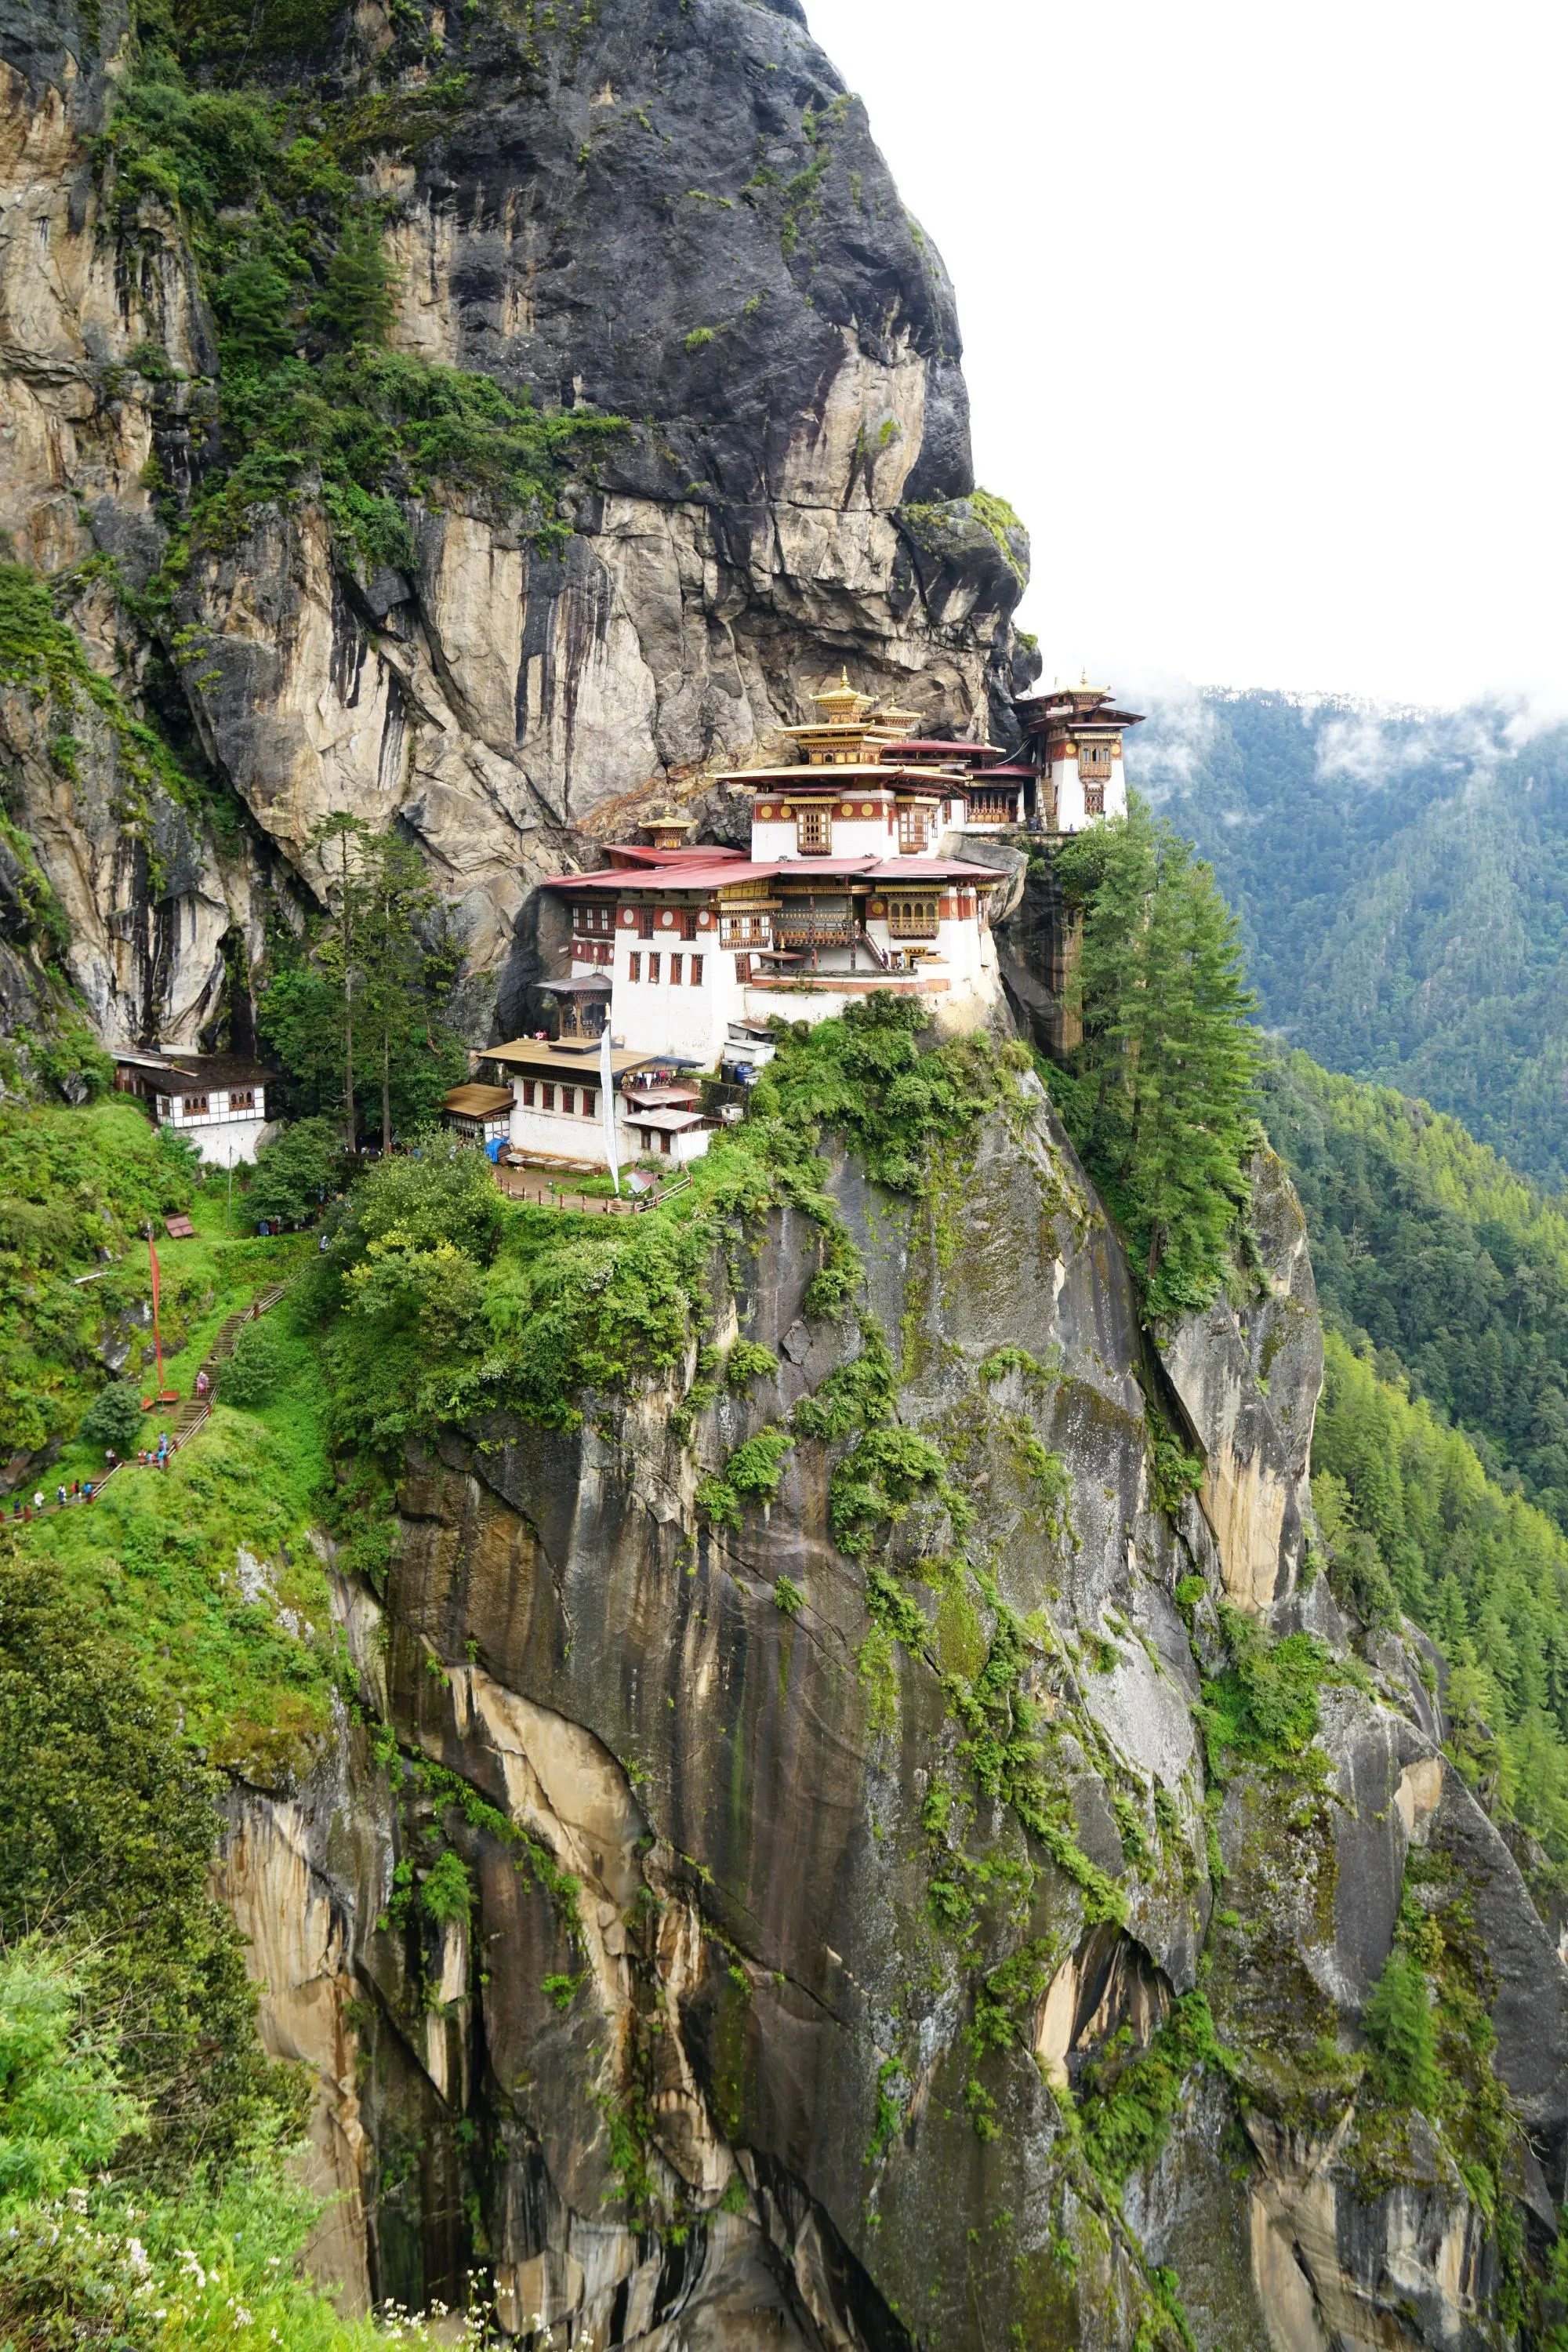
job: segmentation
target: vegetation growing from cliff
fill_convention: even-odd
[[[1099,2179],[1120,2190],[1134,2172],[1154,2160],[1164,2144],[1190,2080],[1201,2069],[1230,2070],[1230,2054],[1221,2043],[1205,1993],[1198,1990],[1178,1998],[1147,2045],[1141,2048],[1131,2025],[1120,2028],[1082,2072],[1072,2108],[1079,2147]]]
[[[1205,1683],[1203,1699],[1195,1711],[1203,1728],[1210,1784],[1222,1785],[1239,1765],[1252,1764],[1278,1769],[1301,1769],[1318,1732],[1321,1689],[1334,1684],[1365,1685],[1364,1672],[1352,1661],[1337,1662],[1323,1642],[1306,1633],[1294,1633],[1276,1641],[1240,1611],[1223,1603],[1220,1612],[1229,1664]]]
[[[918,1010],[889,995],[798,1036],[785,1030],[742,1126],[719,1137],[678,1198],[637,1218],[581,1217],[503,1201],[479,1153],[386,1161],[355,1188],[320,1277],[340,1444],[396,1450],[408,1432],[502,1406],[543,1427],[577,1427],[586,1396],[674,1371],[702,1339],[712,1265],[749,1219],[786,1202],[818,1230],[820,1259],[805,1301],[812,1314],[841,1315],[858,1280],[858,1264],[825,1184],[817,1147],[829,1129],[845,1136],[879,1180],[895,1189],[915,1189],[1006,1092],[1011,1058],[974,1037],[922,1051]],[[885,1500],[915,1470],[867,1456],[861,1466]],[[846,1417],[864,1411],[865,1398],[840,1398]],[[859,1507],[845,1502],[847,1529]]]
[[[62,777],[76,782],[83,747],[74,729],[90,710],[110,734],[115,750],[115,814],[127,829],[148,841],[148,793],[162,792],[177,803],[193,806],[198,793],[158,733],[132,715],[116,687],[90,663],[78,633],[57,613],[58,590],[21,565],[0,563],[0,687],[20,688],[47,716],[53,732],[47,748],[51,763]],[[68,927],[57,899],[40,873],[33,893],[38,918],[59,956],[68,945]]]
[[[1255,1003],[1242,975],[1238,933],[1206,866],[1135,798],[1126,818],[1098,825],[1065,843],[1056,868],[1068,905],[1082,911],[1082,940],[1070,993],[1084,1035],[1048,1083],[1079,1152],[1122,1229],[1152,1318],[1165,1318],[1206,1306],[1230,1270],[1236,1229],[1249,1202],[1247,1163],[1256,1138],[1252,1095],[1258,1047],[1248,1018]]]
[[[355,184],[363,125],[353,109],[297,90],[285,99],[260,86],[202,87],[189,73],[204,46],[193,23],[142,6],[141,55],[121,84],[99,156],[125,215],[150,198],[172,210],[190,240],[219,329],[221,458],[209,458],[189,520],[199,541],[222,546],[247,530],[258,509],[278,499],[318,499],[345,562],[368,569],[413,562],[412,506],[454,496],[517,520],[542,546],[557,547],[567,530],[560,499],[570,468],[622,424],[581,409],[548,417],[486,376],[385,350],[398,289],[383,246],[384,213]],[[409,101],[417,112],[449,121],[463,100],[462,76],[429,80]]]

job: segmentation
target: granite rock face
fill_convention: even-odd
[[[78,608],[95,660],[205,765],[226,825],[195,824],[178,877],[143,854],[148,827],[121,814],[110,881],[91,803],[115,803],[114,775],[90,746],[77,799],[10,728],[0,745],[7,804],[67,904],[79,876],[100,913],[73,905],[69,970],[105,1033],[194,1044],[212,1031],[230,973],[255,968],[267,916],[297,923],[321,881],[306,843],[315,821],[336,809],[405,827],[468,922],[472,962],[510,1013],[531,975],[527,909],[534,883],[672,788],[701,803],[710,773],[763,756],[830,670],[910,704],[942,734],[982,726],[1014,673],[1010,616],[1027,572],[1027,540],[975,508],[954,299],[938,256],[903,208],[856,101],[792,8],[728,0],[617,0],[556,26],[510,7],[447,15],[448,63],[468,76],[460,114],[418,115],[430,69],[404,47],[408,10],[344,9],[319,56],[269,61],[279,89],[309,72],[340,109],[381,109],[387,131],[359,146],[363,190],[382,203],[399,288],[395,346],[489,375],[551,410],[589,404],[626,420],[571,496],[563,548],[544,554],[518,519],[411,504],[414,567],[362,577],[338,559],[310,498],[260,510],[237,542],[195,552],[165,619]],[[0,10],[0,516],[16,557],[50,574],[109,555],[134,591],[159,562],[170,520],[215,453],[215,326],[178,220],[149,194],[127,215],[90,144],[132,50],[122,12],[106,1],[91,39],[85,16],[5,0]]]
[[[1360,2096],[1365,2009],[1411,1885],[1450,1935],[1519,2120],[1510,2190],[1540,2246],[1563,2191],[1568,1979],[1506,1848],[1436,1745],[1440,1724],[1405,1642],[1357,1639],[1320,1578],[1303,1589],[1269,1500],[1206,1517],[1217,1474],[1174,1522],[1155,1496],[1148,1401],[1175,1407],[1105,1218],[1032,1076],[1016,1111],[984,1127],[972,1159],[916,1200],[882,1193],[850,1159],[831,1162],[831,1192],[866,1267],[855,1314],[837,1324],[806,1310],[822,1229],[788,1209],[752,1225],[710,1273],[716,1345],[744,1336],[773,1350],[778,1371],[680,1413],[680,1382],[598,1401],[573,1433],[495,1422],[437,1433],[409,1452],[385,1607],[343,1582],[340,1610],[373,1714],[384,1708],[403,1752],[451,1779],[394,1790],[357,1729],[299,1800],[247,1800],[229,1866],[253,1916],[261,1855],[309,1855],[310,1889],[258,1953],[258,1970],[298,1947],[311,1997],[268,1977],[274,2045],[309,2048],[323,2077],[318,2145],[364,2213],[349,2285],[412,2303],[489,2263],[505,2326],[579,2346],[988,2347],[1173,2343],[1154,2267],[1168,2265],[1204,2352],[1299,2352],[1309,2345],[1502,2346],[1497,2242],[1440,2135],[1413,2116],[1390,2142]],[[949,1579],[941,1510],[905,1523],[866,1559],[845,1555],[829,1517],[835,1447],[799,1437],[773,1500],[716,1527],[696,1501],[701,1479],[856,1357],[872,1326],[896,1341],[900,1427],[941,1448],[987,1581]],[[1205,1725],[1236,1540],[1275,1565],[1248,1596],[1260,1626],[1316,1634],[1336,1658],[1308,1758],[1212,1768]],[[1144,2046],[1201,1987],[1229,2059],[1188,2075],[1168,2137],[1116,2190],[1066,2116],[1093,2119],[1096,2058]],[[1258,1300],[1232,1317],[1235,1346],[1261,1346],[1279,1313],[1268,1403],[1292,1443],[1310,1426],[1320,1371],[1291,1200],[1269,1167],[1259,1169]],[[1038,1744],[1048,1836],[975,1780],[960,1692],[978,1688],[1011,1625]],[[432,1789],[469,1792],[443,1817],[475,1891],[471,1916],[437,1927],[396,1890],[428,1867]],[[912,1602],[895,1641],[871,1608],[880,1575]],[[1220,1453],[1237,1446],[1235,1416],[1194,1413]],[[638,2222],[639,2196],[685,2216],[675,2233]]]

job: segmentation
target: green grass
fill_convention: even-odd
[[[180,1702],[188,1736],[213,1760],[268,1780],[306,1763],[328,1725],[334,1658],[325,1577],[309,1537],[325,1476],[324,1404],[309,1344],[288,1336],[289,1376],[273,1402],[252,1413],[217,1407],[203,1431],[163,1473],[132,1465],[118,1474],[99,1499],[31,1523],[16,1533],[24,1551],[51,1562],[67,1591],[113,1636],[144,1659],[149,1680]],[[241,1546],[267,1567],[275,1599],[246,1603],[240,1592],[236,1557]],[[280,1610],[294,1612],[302,1631],[296,1636],[278,1620]]]
[[[46,1487],[102,1470],[101,1454],[71,1445],[77,1424],[107,1375],[98,1348],[118,1328],[131,1341],[124,1376],[152,1392],[152,1338],[128,1318],[150,1301],[150,1269],[143,1227],[153,1222],[160,1257],[167,1384],[186,1393],[224,1318],[309,1253],[308,1236],[231,1242],[226,1233],[226,1183],[216,1175],[204,1179],[187,1149],[153,1128],[142,1108],[122,1097],[79,1109],[0,1108],[0,1424],[11,1444],[28,1452],[65,1444],[59,1461],[30,1482]],[[163,1216],[177,1210],[191,1214],[196,1238],[172,1243],[163,1231]],[[237,1192],[234,1223],[243,1221]]]

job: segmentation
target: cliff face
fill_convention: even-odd
[[[1511,2342],[1499,2238],[1436,2131],[1379,2105],[1355,2053],[1403,1899],[1427,1907],[1518,2117],[1499,2163],[1534,2261],[1563,2190],[1568,1980],[1502,1842],[1444,1759],[1418,1650],[1385,1634],[1355,1645],[1321,1578],[1302,1578],[1303,1471],[1321,1355],[1299,1210],[1276,1162],[1257,1168],[1262,1270],[1255,1297],[1173,1334],[1163,1368],[1142,1339],[1122,1257],[1033,1078],[1019,1113],[993,1117],[969,1161],[913,1202],[834,1162],[831,1193],[866,1267],[855,1314],[839,1325],[807,1311],[821,1227],[776,1209],[710,1272],[719,1345],[742,1336],[773,1350],[778,1372],[707,1403],[645,1381],[568,1435],[496,1422],[435,1434],[407,1460],[396,1559],[383,1601],[341,1580],[341,1606],[373,1715],[385,1706],[405,1763],[356,1730],[299,1801],[240,1801],[226,1879],[266,1979],[268,2039],[320,2066],[321,2175],[346,2193],[331,2224],[339,2272],[359,2294],[454,2294],[476,2256],[492,2263],[503,2325],[577,2346],[1113,2347],[1173,2343],[1172,2291],[1205,2352]],[[863,1359],[874,1326],[898,1337],[897,1432],[938,1448],[946,1480],[866,1550],[846,1549],[840,1442],[796,1438],[775,1496],[716,1527],[696,1491],[747,1440]],[[1227,1591],[1260,1632],[1320,1637],[1315,1737],[1215,1753],[1213,1727],[1236,1699],[1215,1606]],[[1209,1466],[1198,1496],[1159,1497],[1154,1444],[1184,1413]],[[416,1898],[450,1839],[477,1890],[471,1915],[437,1922]],[[1145,2051],[1166,2075],[1173,2128],[1144,2131],[1158,2088],[1127,2066]]]
[[[953,297],[937,255],[902,209],[863,116],[792,5],[705,0],[556,11],[319,11],[315,53],[261,48],[249,79],[279,93],[309,79],[366,197],[378,200],[397,279],[393,348],[485,373],[553,410],[592,406],[626,421],[566,494],[569,528],[558,548],[461,499],[405,500],[414,562],[367,572],[342,556],[311,490],[253,510],[239,535],[197,537],[166,607],[135,602],[224,445],[215,419],[216,322],[181,223],[154,188],[126,203],[112,157],[92,144],[136,49],[115,5],[83,16],[0,6],[0,521],[18,559],[74,579],[70,609],[95,666],[163,724],[210,789],[188,807],[154,784],[130,822],[111,749],[89,741],[68,775],[47,754],[71,719],[55,697],[12,696],[0,718],[7,800],[72,921],[71,971],[105,1034],[196,1042],[219,1013],[262,953],[268,912],[293,922],[314,877],[306,836],[330,810],[405,825],[468,920],[471,956],[512,1019],[531,969],[528,897],[590,825],[651,785],[686,787],[764,747],[830,666],[915,705],[941,732],[969,727],[1012,673],[1010,615],[1027,566],[1026,541],[974,506]],[[115,559],[120,586],[92,576],[94,556]]]

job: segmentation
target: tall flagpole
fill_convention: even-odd
[[[611,1024],[608,1007],[601,1036],[600,1068],[601,1104],[609,1169],[612,1175],[616,1195],[619,1198],[618,1145],[616,1127]]]
[[[160,1272],[150,1223],[148,1229],[148,1239],[150,1257],[153,1314],[159,1395],[161,1400],[165,1384],[162,1358],[159,1308],[160,1288]]]

